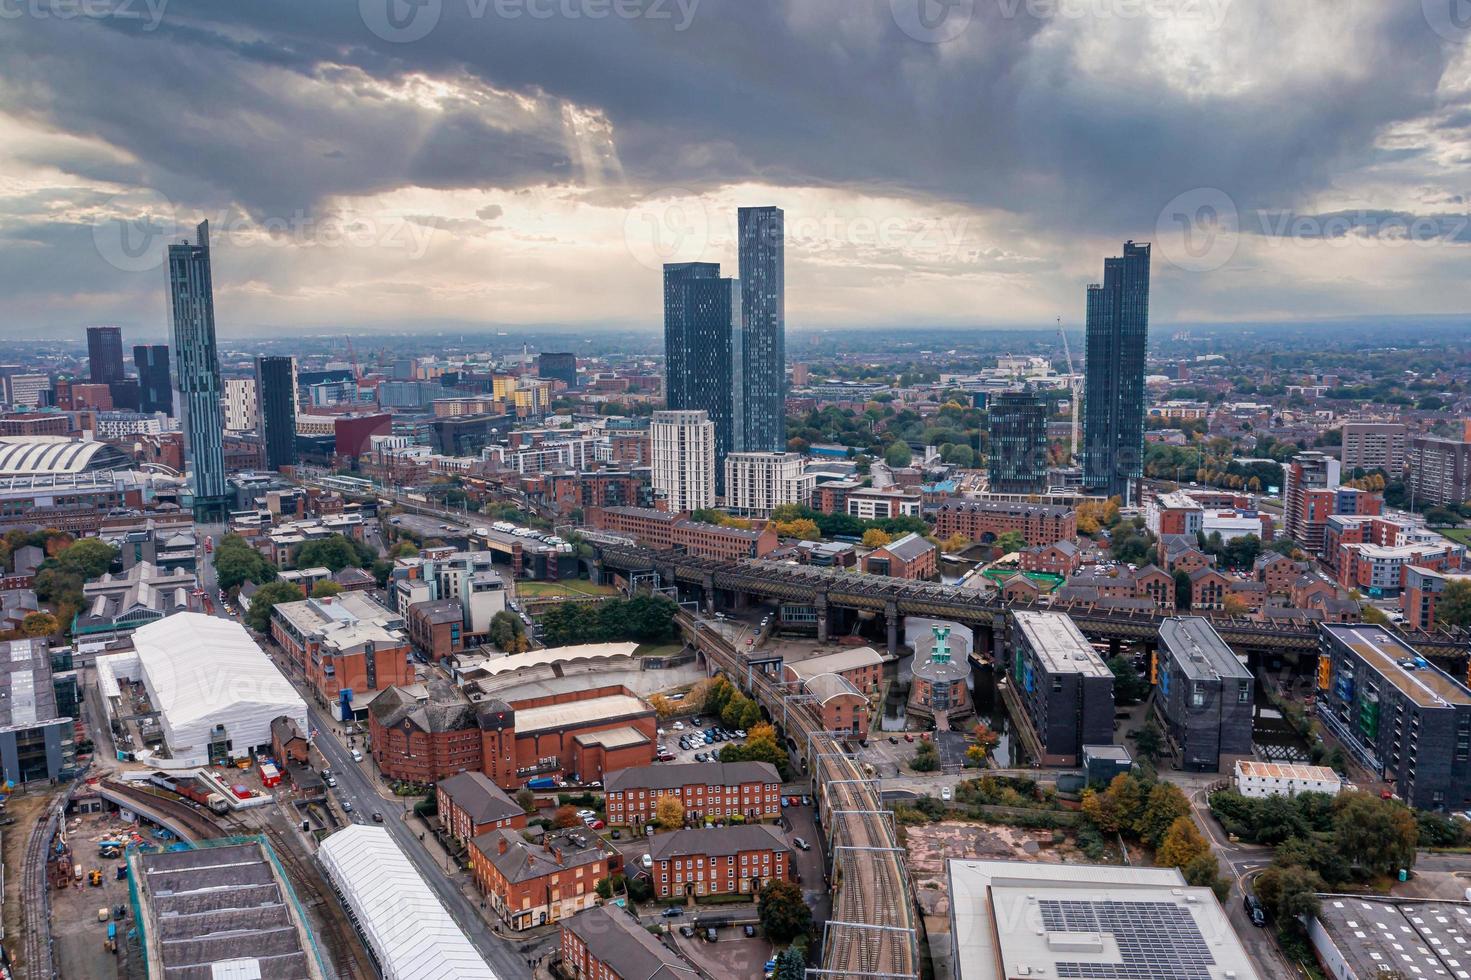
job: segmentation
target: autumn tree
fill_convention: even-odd
[[[655,809],[655,819],[660,826],[666,829],[676,829],[683,826],[685,821],[685,806],[677,796],[670,794],[665,794],[658,798]]]
[[[1176,818],[1166,832],[1156,853],[1156,865],[1162,867],[1175,867],[1183,869],[1199,856],[1209,852],[1209,846],[1189,815]]]
[[[552,819],[553,827],[558,829],[575,827],[581,824],[583,820],[578,816],[576,807],[569,805],[564,805],[557,808]]]
[[[523,788],[518,790],[514,797],[516,804],[522,808],[526,813],[530,813],[534,812],[536,808],[535,799],[535,794],[530,788]]]
[[[812,914],[800,887],[794,883],[775,878],[766,884],[760,891],[758,903],[758,916],[766,937],[775,943],[783,943],[808,932],[812,925]]]
[[[21,623],[21,630],[27,637],[38,638],[50,636],[59,631],[60,625],[56,617],[48,613],[39,611],[26,614]]]
[[[674,712],[675,708],[674,703],[662,694],[654,694],[648,698],[648,703],[655,709],[658,716],[661,720],[669,718]]]
[[[786,522],[776,522],[772,526],[779,536],[811,541],[820,540],[822,536],[821,532],[816,522],[810,519],[804,518]]]
[[[863,547],[874,548],[879,548],[888,545],[892,540],[891,536],[879,528],[870,528],[863,532],[862,541]]]
[[[1165,836],[1177,819],[1188,815],[1190,811],[1189,801],[1178,787],[1170,783],[1158,782],[1151,789],[1138,818],[1135,828],[1140,838],[1156,848],[1160,846]]]

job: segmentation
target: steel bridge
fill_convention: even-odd
[[[713,611],[717,591],[813,606],[816,611],[819,641],[827,641],[829,613],[834,607],[885,616],[889,652],[896,652],[899,626],[904,616],[923,616],[957,621],[977,630],[977,651],[985,649],[997,633],[1004,635],[1009,610],[1065,610],[1089,639],[1125,643],[1155,643],[1161,622],[1171,613],[1111,609],[1089,604],[1038,604],[1001,601],[999,594],[985,594],[966,588],[857,573],[851,571],[754,559],[732,561],[695,557],[672,551],[658,551],[625,545],[605,544],[597,547],[601,566],[630,573],[657,572],[664,583],[701,588],[707,609]],[[1201,612],[1229,645],[1241,651],[1316,654],[1318,647],[1318,630],[1312,623],[1266,623],[1217,612]],[[1442,629],[1434,631],[1400,630],[1400,635],[1423,655],[1457,659],[1461,667],[1471,646],[1471,631]]]

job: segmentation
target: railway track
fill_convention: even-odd
[[[50,896],[46,872],[46,866],[50,845],[58,830],[61,815],[65,808],[65,797],[61,802],[50,806],[45,819],[37,822],[26,844],[22,886],[25,930],[23,974],[29,980],[51,980],[55,976],[49,920]]]
[[[677,619],[698,649],[735,681],[749,680],[752,695],[762,702],[773,719],[785,718],[785,736],[804,749],[814,780],[832,854],[833,912],[824,938],[822,968],[811,972],[820,977],[918,977],[920,972],[914,902],[899,843],[875,784],[844,749],[840,738],[824,729],[819,713],[807,702],[795,700],[785,686],[758,672],[749,672],[737,649],[714,631],[697,628],[695,619],[681,610]]]

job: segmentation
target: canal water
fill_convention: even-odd
[[[1021,741],[1014,731],[1012,720],[996,687],[996,673],[991,667],[977,667],[972,663],[972,670],[968,683],[978,719],[1000,738],[992,754],[996,765],[1003,768],[1023,767],[1027,765]],[[905,708],[912,679],[912,653],[901,658],[897,665],[897,681],[890,686],[880,725],[881,731],[899,733],[906,731],[907,719]]]
[[[1310,748],[1307,742],[1271,703],[1267,696],[1261,677],[1257,675],[1254,694],[1253,745],[1257,756],[1268,761],[1286,763],[1310,761]]]

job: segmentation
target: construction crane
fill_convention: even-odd
[[[345,335],[346,349],[347,354],[352,367],[353,376],[355,383],[361,381],[361,373],[350,335]]]
[[[1080,431],[1079,402],[1076,381],[1076,373],[1066,333],[1061,324],[1061,317],[1057,318],[1058,330],[1064,349],[1069,375],[1068,383],[1071,396],[1071,450],[1070,461],[1077,461],[1079,449],[1079,435]]]

